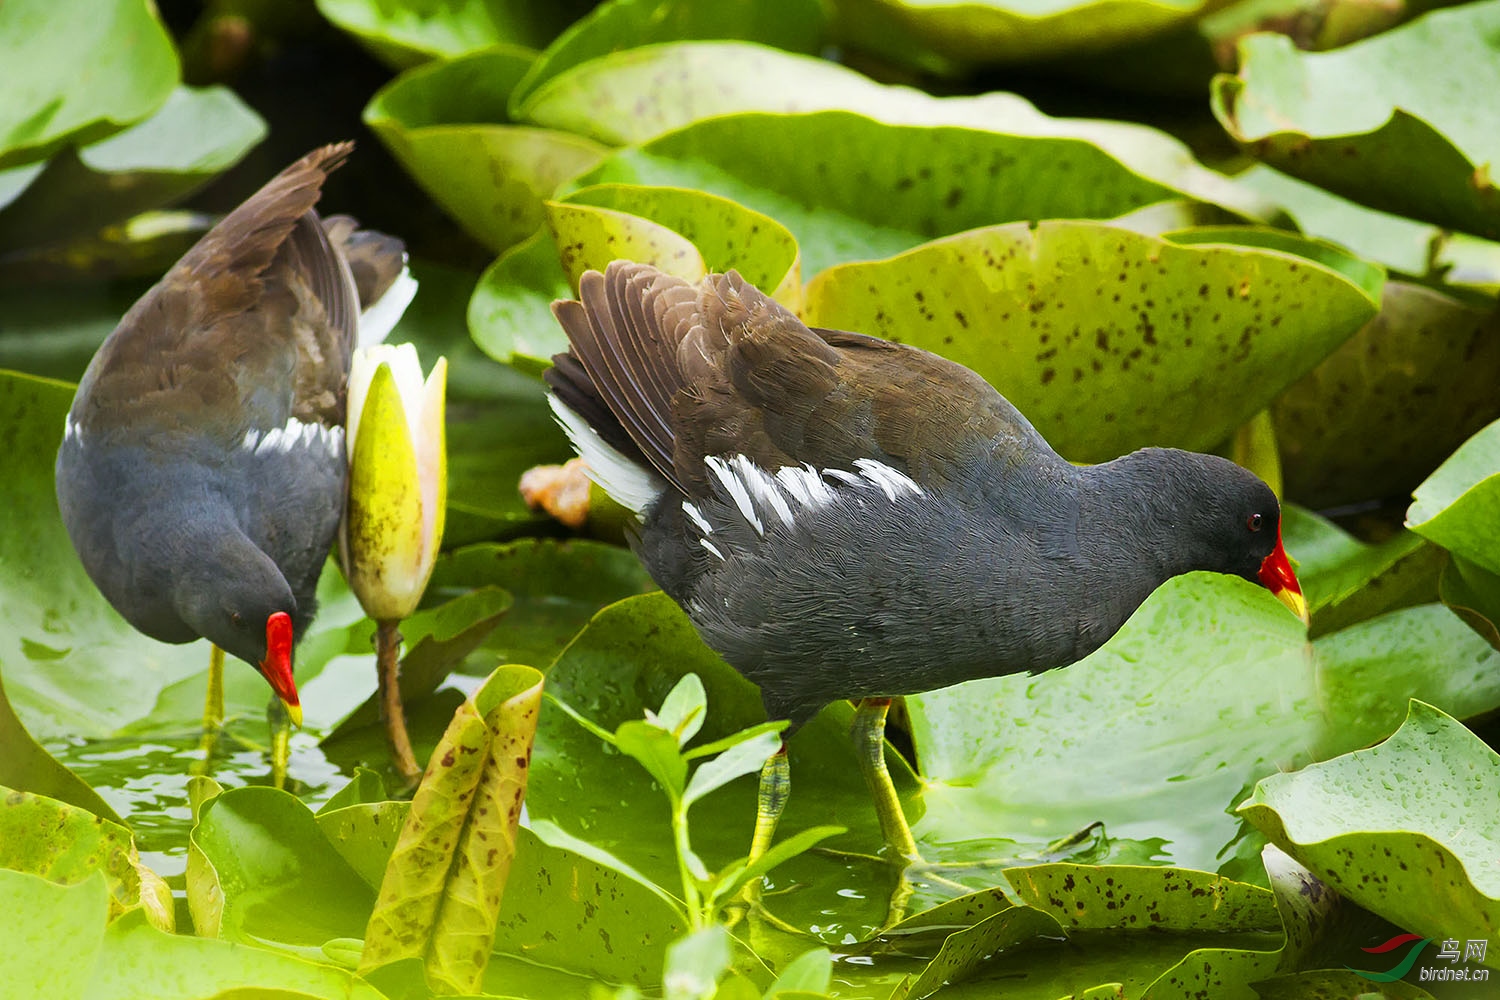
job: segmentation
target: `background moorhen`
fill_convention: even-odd
[[[86,570],[104,596],[136,629],[162,642],[183,643],[201,637],[258,668],[298,725],[302,716],[292,669],[291,650],[314,616],[316,584],[331,547],[345,501],[347,473],[344,436],[346,381],[356,339],[382,340],[414,293],[400,240],[358,228],[347,216],[321,220],[313,209],[327,175],[348,157],[352,142],[317,149],[288,167],[215,226],[131,308],[92,359],[77,390],[56,462],[56,492],[65,526]]]
[[[888,844],[909,859],[918,854],[884,764],[884,721],[890,698],[981,677],[1058,667],[1078,660],[1103,644],[1155,588],[1173,575],[1206,569],[1259,581],[1305,620],[1306,606],[1281,544],[1278,499],[1259,478],[1221,457],[1150,447],[1102,465],[1075,467],[1060,457],[1017,410],[978,375],[935,354],[859,334],[812,329],[732,271],[692,284],[644,265],[619,261],[582,277],[579,300],[553,303],[572,348],[547,372],[554,410],[602,489],[640,516],[637,550],[658,585],[685,609],[705,641],[759,688],[769,717],[801,725],[832,699],[862,699],[854,730]],[[767,848],[790,783],[784,748],[764,769],[753,855]]]

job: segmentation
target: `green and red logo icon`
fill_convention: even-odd
[[[1390,954],[1406,945],[1411,944],[1405,955],[1395,967],[1385,972],[1374,972],[1346,966],[1349,970],[1367,979],[1378,982],[1391,982],[1401,979],[1409,973],[1423,949],[1432,940],[1413,933],[1405,933],[1393,937],[1381,944],[1361,949],[1365,952],[1373,954]]]

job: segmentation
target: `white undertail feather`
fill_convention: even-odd
[[[364,347],[383,342],[401,318],[417,292],[418,282],[412,277],[409,267],[403,266],[402,272],[385,292],[368,308],[363,311],[359,319],[358,347]]]
[[[584,419],[561,402],[555,395],[548,394],[548,403],[576,451],[585,461],[591,479],[613,499],[640,517],[665,488],[665,482],[652,471],[629,459],[605,441]]]

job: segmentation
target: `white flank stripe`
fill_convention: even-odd
[[[869,459],[858,459],[853,462],[868,480],[881,488],[889,500],[894,502],[898,497],[898,493],[905,492],[915,496],[923,496],[923,491],[917,483],[898,471],[880,462]]]
[[[811,465],[783,467],[776,472],[776,480],[794,499],[805,507],[814,509],[830,505],[836,497],[821,475]]]
[[[764,535],[764,527],[751,499],[746,484],[740,480],[734,469],[722,459],[715,456],[710,456],[705,459],[706,466],[720,482],[731,497],[745,519],[759,535]]]
[[[777,482],[770,474],[760,468],[744,455],[738,455],[732,459],[741,480],[746,483],[756,500],[773,511],[785,527],[792,528],[793,522],[791,510],[782,494]]]
[[[824,477],[830,477],[850,486],[861,487],[868,485],[866,481],[858,475],[839,469],[823,469],[821,475]]]
[[[706,538],[700,538],[700,545],[721,561],[726,561],[724,556],[717,546]]]
[[[681,505],[684,512],[705,536],[712,534],[712,528],[710,524],[697,507],[689,501],[683,501]]]
[[[264,431],[254,428],[247,430],[241,445],[244,450],[256,455],[264,456],[276,453],[286,454],[294,450],[315,448],[330,455],[336,454],[342,441],[343,429],[338,427],[331,428],[317,423],[305,423],[292,417],[285,426]]]
[[[610,445],[576,413],[565,406],[555,395],[548,394],[548,403],[576,451],[585,460],[590,478],[617,502],[641,517],[644,511],[665,488],[665,483],[650,470],[630,460]]]

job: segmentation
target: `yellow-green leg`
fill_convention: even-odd
[[[790,771],[787,750],[784,742],[776,753],[771,756],[763,766],[759,781],[756,821],[748,860],[753,863],[765,854],[771,845],[778,822],[789,796],[790,786]]]
[[[205,732],[218,730],[222,726],[224,718],[224,675],[225,655],[223,650],[216,645],[212,645],[208,673],[203,724]]]
[[[886,843],[897,855],[909,861],[921,861],[917,847],[886,765],[884,754],[885,741],[884,736],[885,725],[891,702],[889,698],[867,698],[859,702],[850,728],[861,770],[871,794]]]
[[[291,719],[283,702],[278,697],[273,696],[268,707],[267,716],[270,728],[271,748],[271,774],[273,786],[278,789],[284,788],[289,765],[290,749]]]
[[[194,775],[209,775],[212,771],[212,763],[224,717],[224,651],[216,645],[211,646],[202,728],[199,747],[201,758],[189,769]]]

